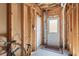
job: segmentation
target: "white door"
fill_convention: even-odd
[[[36,29],[37,33],[36,31],[37,35],[37,39],[36,37],[37,41],[37,48],[39,48],[41,43],[41,17],[37,15],[37,31]]]
[[[48,24],[47,22],[48,26],[48,34],[47,32],[48,36],[47,45],[50,46],[59,47],[60,45],[60,38],[59,34],[60,36],[59,27],[59,18],[57,17],[49,17],[48,20]]]

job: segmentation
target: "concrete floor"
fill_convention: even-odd
[[[33,52],[31,56],[68,56],[68,52],[66,51],[65,50],[63,54],[62,55],[61,51],[53,50],[45,48],[41,49],[41,48],[37,50],[38,51]]]

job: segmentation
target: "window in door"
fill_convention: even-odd
[[[49,24],[49,32],[57,32],[58,30],[57,31],[58,22],[58,18],[53,18],[52,16],[52,18],[48,20]]]

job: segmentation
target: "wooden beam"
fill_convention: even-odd
[[[21,6],[21,43],[22,47],[24,47],[24,4],[19,5]],[[23,49],[21,50],[21,54],[23,57]]]
[[[11,19],[11,4],[8,3],[7,6],[7,42],[10,42],[12,38],[12,31],[11,24],[12,26]],[[7,50],[6,48],[7,52],[7,56],[9,56],[11,51],[11,45],[7,45]]]

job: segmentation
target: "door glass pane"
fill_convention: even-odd
[[[50,20],[49,21],[49,32],[57,32],[57,19],[52,20],[54,19]]]

